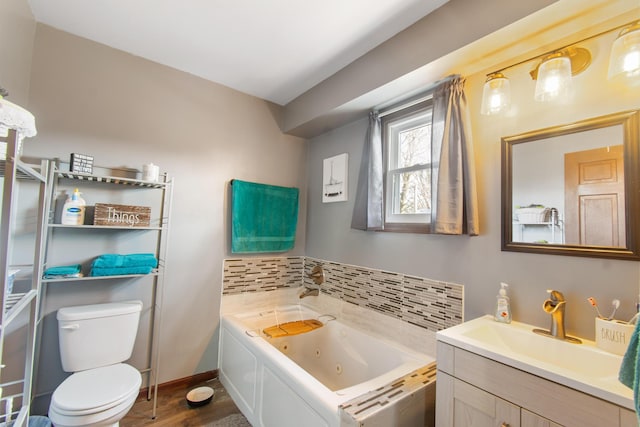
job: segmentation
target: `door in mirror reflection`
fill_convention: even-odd
[[[625,209],[623,145],[616,145],[564,154],[565,174],[565,243],[569,244],[616,247],[625,247]]]

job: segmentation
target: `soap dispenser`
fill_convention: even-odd
[[[503,282],[496,298],[497,298],[494,316],[495,320],[502,323],[511,323],[512,317],[510,305],[510,300],[507,294],[506,288],[510,285]]]
[[[64,225],[83,225],[84,223],[85,208],[86,204],[84,200],[80,196],[80,192],[78,188],[76,188],[70,197],[68,197],[63,207],[61,222]]]

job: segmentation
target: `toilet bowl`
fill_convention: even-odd
[[[132,407],[138,395],[142,381],[139,370],[123,362],[131,357],[137,331],[142,305],[142,301],[127,301],[119,303],[111,303],[59,308],[57,315],[60,353],[63,371],[73,372],[57,387],[52,396],[48,415],[55,427],[117,427],[120,421]]]
[[[54,392],[49,410],[49,417],[55,427],[110,426],[118,426],[120,421],[133,405],[138,395],[141,384],[141,376],[139,371],[129,365],[120,363],[113,365],[92,369],[75,373],[66,379]]]

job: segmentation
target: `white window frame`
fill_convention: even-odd
[[[399,200],[393,181],[393,177],[403,173],[424,170],[430,175],[434,163],[419,164],[408,167],[399,168],[397,156],[400,133],[427,124],[431,124],[433,108],[432,99],[428,97],[406,107],[395,108],[391,113],[383,114],[381,120],[384,151],[384,231],[424,233],[428,233],[430,229],[431,213],[413,214],[395,214],[393,208],[398,206]]]

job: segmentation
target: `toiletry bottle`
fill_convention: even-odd
[[[494,316],[495,320],[499,322],[506,323],[510,323],[512,319],[509,297],[507,295],[506,288],[509,285],[505,283],[501,283],[501,287],[497,296],[496,306]]]
[[[71,196],[67,198],[67,199],[63,207],[61,222],[64,225],[84,225],[84,220],[85,208],[86,204],[84,200],[80,196],[81,192],[76,188]]]

